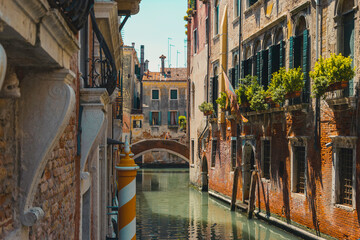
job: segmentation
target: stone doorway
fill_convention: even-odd
[[[243,202],[246,203],[249,199],[249,194],[251,179],[251,175],[252,173],[255,169],[255,158],[254,147],[250,144],[248,143],[247,142],[243,148],[243,153],[242,176],[242,180],[243,184],[242,189],[243,187]]]
[[[204,156],[202,160],[201,171],[201,191],[208,191],[208,167],[207,158]]]

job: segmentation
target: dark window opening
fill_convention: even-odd
[[[217,140],[212,140],[212,144],[211,155],[211,167],[215,167],[216,154],[217,148]]]
[[[340,177],[339,181],[340,187],[340,194],[339,203],[342,204],[352,206],[353,190],[353,149],[341,148],[339,152],[339,168],[340,172],[339,177]]]
[[[294,163],[295,185],[295,189],[294,189],[296,193],[300,193],[304,194],[305,192],[305,184],[306,186],[305,177],[305,166],[306,162],[305,155],[305,147],[301,146],[299,147],[294,147]]]
[[[133,120],[133,128],[142,128],[142,121],[140,120]]]
[[[153,89],[152,92],[152,99],[154,100],[158,100],[159,98],[159,90],[155,89]]]
[[[233,172],[235,168],[237,164],[236,165],[237,161],[237,141],[235,140],[231,140],[231,168]]]
[[[170,98],[171,100],[175,100],[178,99],[178,93],[177,89],[174,89],[170,90]]]
[[[191,140],[191,163],[194,164],[194,155],[195,157],[194,152],[194,146],[195,148],[194,144],[194,140]]]

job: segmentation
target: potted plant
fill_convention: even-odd
[[[180,130],[184,131],[185,129],[186,131],[186,125],[187,121],[186,120],[186,116],[180,116],[178,117],[178,121],[180,128]]]
[[[184,16],[184,21],[188,21],[189,20],[189,16],[187,15]]]
[[[249,99],[250,107],[251,109],[256,111],[268,109],[268,106],[265,101],[266,95],[266,93],[262,85],[261,87],[257,81],[253,81],[249,87],[247,88],[246,93],[247,99]]]
[[[200,105],[199,106],[199,110],[204,113],[205,116],[210,115],[212,115],[214,110],[213,108],[213,104],[211,103],[205,102],[205,101]]]
[[[192,8],[188,8],[186,12],[188,15],[189,16],[191,16],[193,13],[193,9]]]
[[[351,57],[345,57],[340,54],[331,54],[330,58],[325,59],[321,57],[319,59],[315,64],[314,71],[310,71],[310,77],[314,79],[314,82],[312,86],[312,95],[316,97],[320,97],[324,95],[328,91],[332,91],[346,88],[348,86],[348,82],[355,76],[355,68],[352,68],[352,61]]]
[[[278,72],[274,72],[272,75],[271,81],[268,88],[267,93],[267,102],[270,103],[280,104],[284,102],[285,98],[286,91],[284,85],[284,79],[286,76],[286,71],[284,67],[281,67]]]
[[[300,96],[301,94],[302,88],[304,87],[304,83],[303,78],[304,80],[304,74],[302,71],[301,66],[297,68],[291,69],[287,71],[283,80],[284,80],[283,84],[286,94],[285,93],[285,98],[295,98]]]
[[[220,96],[217,100],[216,98],[216,103],[219,104],[220,108],[224,111],[225,111],[228,99],[227,94],[225,92],[222,92],[221,91]]]
[[[255,76],[247,75],[246,77],[240,80],[240,82],[239,86],[235,91],[237,98],[237,99],[239,106],[246,107],[247,107],[250,105],[248,99],[246,95],[246,91],[249,86],[250,86],[252,82],[257,82],[257,77]]]

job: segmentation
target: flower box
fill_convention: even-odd
[[[332,91],[344,89],[348,87],[349,83],[348,81],[339,81],[341,82],[336,82],[332,84],[329,85],[326,90],[327,92]]]
[[[285,98],[288,99],[296,98],[301,96],[301,91],[296,91],[292,92],[285,94]]]

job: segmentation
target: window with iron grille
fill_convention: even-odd
[[[195,157],[194,153],[194,149],[195,145],[194,146],[194,141],[192,138],[191,143],[191,163],[194,164],[194,155]]]
[[[236,166],[237,154],[237,141],[235,140],[231,140],[231,169],[233,172]]]
[[[352,206],[353,200],[352,202],[353,196],[353,149],[345,148],[340,148],[339,151],[339,187],[340,191],[339,202],[337,203]]]
[[[140,120],[133,120],[133,128],[142,128],[142,121]]]
[[[293,175],[294,173],[293,180],[294,180],[293,185],[293,191],[297,193],[301,193],[304,194],[305,192],[306,181],[305,174],[306,166],[305,151],[305,147],[303,146],[297,146],[293,148],[293,156],[294,160],[293,165]]]
[[[262,177],[266,179],[270,179],[270,169],[271,155],[270,140],[263,140],[263,147],[262,164]]]
[[[216,152],[217,150],[217,140],[212,140],[212,144],[211,155],[211,167],[215,167]]]

